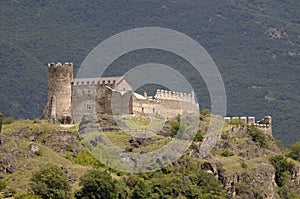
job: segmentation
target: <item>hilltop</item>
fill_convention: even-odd
[[[87,172],[95,168],[101,171],[107,170],[127,194],[126,198],[130,198],[134,194],[142,194],[141,196],[148,198],[163,194],[167,197],[178,194],[183,198],[188,197],[188,194],[207,194],[206,197],[221,198],[280,198],[299,197],[300,177],[300,163],[285,156],[287,153],[278,148],[278,143],[272,135],[263,133],[254,127],[245,124],[240,121],[234,121],[225,125],[216,145],[205,158],[199,158],[201,147],[210,119],[209,115],[202,116],[200,125],[194,141],[184,156],[169,166],[161,170],[142,174],[131,174],[111,169],[96,160],[81,144],[81,140],[75,126],[61,126],[57,124],[47,124],[42,121],[22,120],[3,125],[2,133],[0,135],[0,178],[8,183],[3,192],[6,196],[23,193],[30,191],[30,180],[32,175],[48,163],[58,165],[67,175],[73,191],[79,190],[81,177]],[[99,115],[98,122],[110,131],[105,132],[106,137],[113,143],[125,151],[143,153],[153,151],[169,142],[176,132],[178,117],[166,122],[161,133],[144,140],[133,139],[130,133],[126,133],[115,128],[116,124],[111,116],[105,115]],[[140,126],[146,125],[148,120],[144,117],[139,116],[132,119]],[[176,181],[176,185],[172,186],[174,190],[169,192],[167,187]],[[290,171],[281,164],[291,165]],[[138,181],[143,184],[138,185],[134,184]],[[139,186],[147,186],[143,188]]]

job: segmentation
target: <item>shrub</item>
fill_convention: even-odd
[[[113,179],[109,173],[105,171],[92,170],[88,172],[80,179],[80,183],[82,186],[81,190],[77,191],[75,194],[75,198],[78,199],[84,198],[87,199],[100,199],[115,198],[116,196],[116,181],[114,180]]]
[[[258,145],[263,148],[267,148],[267,143],[265,135],[258,129],[254,126],[253,125],[249,126],[249,134],[252,140],[253,141]]]
[[[241,165],[242,168],[247,169],[248,167],[248,165],[244,162],[242,162]]]
[[[13,123],[15,120],[13,117],[7,117],[7,118],[3,120],[2,124],[4,124],[4,125]]]
[[[273,157],[269,160],[272,165],[275,169],[275,181],[279,187],[281,187],[285,185],[287,181],[289,181],[290,178],[293,171],[295,167],[295,165],[293,162],[289,161],[288,161],[286,157],[282,155],[278,155]]]
[[[171,126],[171,130],[172,136],[175,136],[178,132],[180,128],[181,123],[179,122],[173,122]]]
[[[291,145],[290,152],[289,150],[288,156],[297,161],[300,161],[300,142],[298,141],[299,142],[295,142]]]
[[[194,141],[202,141],[204,138],[204,136],[202,132],[197,132],[194,138]]]
[[[62,170],[59,166],[52,164],[47,164],[35,173],[33,175],[31,179],[31,183],[30,185],[31,189],[36,195],[40,196],[44,199],[53,199],[51,198],[60,199],[67,199],[71,198],[71,189],[70,185],[69,178]]]

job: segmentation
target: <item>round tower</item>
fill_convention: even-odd
[[[65,63],[63,64],[59,62],[57,63],[48,63],[48,101],[46,106],[44,110],[43,118],[48,120],[51,124],[61,120],[62,123],[72,123],[72,93],[73,71],[73,63]]]

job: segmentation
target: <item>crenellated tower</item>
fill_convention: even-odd
[[[73,71],[73,63],[67,63],[67,62],[63,64],[59,62],[57,63],[48,63],[48,99],[47,104],[44,110],[43,119],[47,119],[49,123],[54,123],[59,120],[63,123],[72,123],[72,93]]]

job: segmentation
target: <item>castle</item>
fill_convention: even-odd
[[[49,123],[55,123],[58,121],[67,124],[80,122],[85,114],[94,113],[101,113],[119,115],[138,114],[159,115],[165,118],[170,118],[183,113],[183,111],[189,113],[199,113],[199,105],[195,100],[195,95],[193,91],[190,93],[185,93],[163,90],[157,90],[155,96],[147,96],[146,91],[143,96],[133,91],[129,81],[124,77],[112,77],[90,78],[73,78],[73,63],[48,63],[48,101],[43,113],[43,119],[47,119]]]
[[[44,110],[42,118],[47,119],[49,123],[55,123],[59,121],[64,124],[79,123],[85,114],[98,113],[121,115],[140,114],[155,115],[159,115],[165,118],[172,118],[184,112],[191,113],[199,113],[199,105],[195,100],[195,95],[193,91],[190,93],[185,93],[163,90],[157,90],[155,96],[147,96],[146,91],[143,96],[133,91],[129,81],[124,77],[79,78],[73,78],[73,63],[48,63],[48,99],[47,104]],[[225,117],[224,120],[227,124],[235,120],[239,120],[247,124],[254,125],[262,131],[268,134],[272,134],[272,117],[266,116],[265,118],[256,122],[254,117]]]

